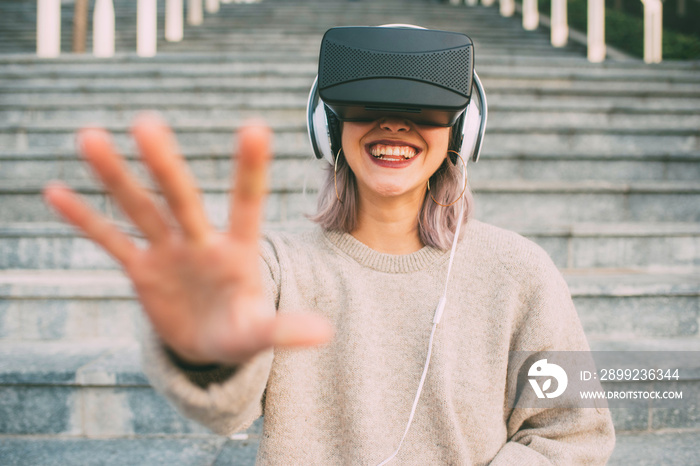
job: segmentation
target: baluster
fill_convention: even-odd
[[[213,14],[218,12],[220,8],[219,1],[220,0],[206,0],[205,3],[205,8],[207,13]]]
[[[61,0],[38,0],[37,9],[37,30],[36,34],[37,40],[37,56],[44,58],[58,57],[60,55],[61,35]]]
[[[183,0],[167,0],[166,5],[165,28],[165,37],[167,41],[174,42],[180,42],[183,38]]]
[[[478,0],[466,0],[465,3],[469,6],[477,6],[478,4]]]
[[[606,55],[605,34],[605,5],[604,0],[588,0],[588,51],[587,55],[590,62],[598,63],[604,61]]]
[[[515,0],[500,0],[499,5],[499,10],[501,15],[505,17],[510,17],[514,14],[515,10]]]
[[[522,22],[524,30],[533,30],[537,29],[539,22],[539,17],[537,0],[523,0],[522,8],[523,14],[523,18]]]
[[[142,57],[148,57],[155,56],[157,48],[157,4],[156,0],[138,0],[137,7],[137,54]]]
[[[554,47],[562,47],[567,44],[569,31],[568,27],[567,12],[567,0],[552,0],[551,9],[551,42]]]
[[[201,25],[203,21],[203,9],[202,0],[188,0],[188,4],[187,18],[188,24],[193,25]]]
[[[93,15],[93,55],[97,57],[113,57],[115,49],[115,14],[112,0],[96,0]]]
[[[482,0],[482,5],[488,7],[492,6],[495,2],[495,0]]]
[[[662,4],[661,0],[642,0],[644,7],[644,61],[647,63],[660,63],[662,60]]]

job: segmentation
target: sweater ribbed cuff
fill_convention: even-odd
[[[189,363],[185,361],[179,356],[168,346],[164,346],[164,350],[174,365],[181,369],[185,371],[194,372],[206,372],[210,371],[215,370],[221,367],[222,365],[214,363],[212,364],[195,364]]]

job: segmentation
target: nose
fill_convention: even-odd
[[[410,131],[410,125],[408,120],[398,117],[392,116],[390,117],[386,117],[380,120],[380,127],[384,130],[395,132],[406,131]]]

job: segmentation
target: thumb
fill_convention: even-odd
[[[278,314],[272,323],[271,336],[273,346],[278,347],[309,347],[321,345],[327,343],[333,338],[334,330],[332,326],[328,320],[320,316],[309,314]]]

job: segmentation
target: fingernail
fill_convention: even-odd
[[[46,203],[51,204],[50,199],[50,195],[52,190],[59,189],[65,189],[66,185],[59,181],[55,180],[51,180],[43,187],[42,192],[42,197]]]

